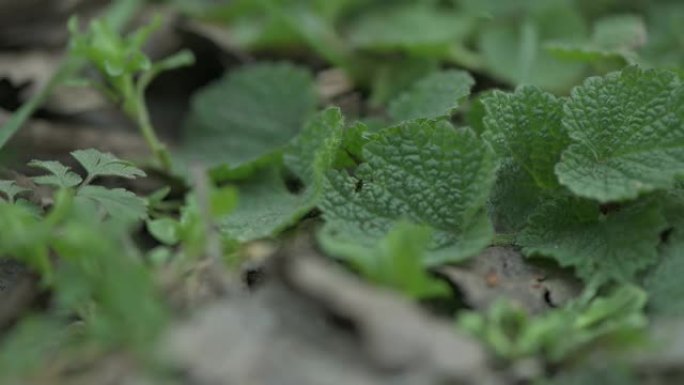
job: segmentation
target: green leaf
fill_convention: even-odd
[[[369,103],[374,107],[383,106],[398,96],[416,82],[439,69],[439,61],[436,59],[417,56],[410,56],[395,59],[397,60],[385,61],[378,65],[371,80],[371,93]]]
[[[5,180],[0,180],[0,193],[3,194],[10,203],[14,202],[16,196],[24,192],[30,191],[30,190],[17,185],[15,181]],[[4,201],[1,195],[0,197],[0,201]]]
[[[94,186],[88,185],[79,189],[75,199],[77,205],[88,208],[94,212],[98,212],[103,213],[110,217],[127,221],[145,219],[147,215],[147,210],[146,201],[127,190],[121,188],[109,189],[99,186]]]
[[[620,72],[587,79],[582,86],[575,88],[564,110],[563,123],[574,143],[564,152],[556,170],[560,182],[576,194],[603,202],[618,201],[636,198],[639,194],[672,187],[676,177],[684,173],[684,89],[672,73],[664,71],[644,70],[631,66]]]
[[[91,149],[73,151],[71,154],[84,168],[88,174],[88,181],[100,176],[111,176],[129,178],[143,177],[147,175],[131,163],[120,159],[109,153],[105,153]]]
[[[474,82],[473,78],[465,71],[450,70],[433,73],[415,83],[411,88],[392,101],[388,107],[388,113],[395,121],[409,120],[421,118],[430,119],[449,117],[458,106],[461,100],[469,95]]]
[[[57,161],[47,161],[33,160],[27,165],[47,170],[51,175],[46,175],[35,177],[32,180],[37,184],[46,185],[50,185],[63,188],[75,187],[82,182],[82,178],[68,167]]]
[[[429,252],[424,262],[430,264],[461,260],[480,251],[491,239],[492,229],[484,211],[484,206],[493,182],[496,168],[493,151],[468,129],[454,129],[449,123],[441,121],[412,121],[380,131],[363,149],[364,162],[351,174],[345,171],[329,172],[325,198],[321,204],[326,222],[320,237],[323,247],[332,254],[345,257],[372,246],[385,236],[398,220],[405,218],[417,224],[430,226],[434,230]]]
[[[648,307],[651,312],[657,315],[666,316],[684,316],[684,287],[682,284],[682,279],[684,272],[684,234],[683,229],[675,229],[670,237],[667,244],[663,249],[657,266],[649,271],[644,280],[644,286],[649,295],[649,300]]]
[[[380,7],[378,11],[365,13],[349,29],[349,40],[354,46],[364,49],[382,52],[401,51],[423,56],[448,57],[450,48],[454,45],[465,39],[474,26],[476,19],[469,15],[424,4],[414,4],[404,6]]]
[[[401,221],[369,252],[354,256],[351,260],[353,264],[366,278],[375,283],[395,289],[412,298],[419,299],[447,294],[449,290],[444,281],[437,279],[426,271],[423,263],[431,237],[431,232],[428,227],[415,225],[409,222]]]
[[[219,222],[221,230],[232,238],[243,242],[270,236],[292,225],[317,205],[323,194],[323,184],[325,172],[332,166],[340,146],[344,122],[339,108],[327,108],[312,119],[285,152],[284,162],[290,169],[304,184],[303,191],[293,192],[288,189],[280,169],[275,167],[268,168],[258,173],[251,179],[238,185],[239,198],[237,206],[233,212]]]
[[[286,150],[284,156],[284,164],[307,185],[321,185],[325,171],[332,166],[341,144],[344,121],[340,108],[331,107],[319,113],[308,123],[301,133]]]
[[[604,282],[613,280],[620,281],[630,281],[641,271],[655,263],[657,259],[657,247],[660,242],[660,235],[667,225],[659,205],[653,202],[640,202],[620,208],[616,211],[602,214],[597,204],[590,201],[566,198],[547,201],[541,205],[530,218],[528,227],[517,237],[517,242],[527,256],[545,256],[553,258],[562,266],[574,267],[577,275],[586,281]]]
[[[275,64],[258,64],[242,68],[230,73],[222,79],[201,90],[193,97],[190,117],[184,129],[184,138],[181,150],[183,156],[192,160],[201,161],[206,165],[212,167],[226,165],[232,168],[239,168],[270,154],[281,150],[299,133],[307,119],[314,111],[316,104],[316,98],[313,81],[310,73],[302,68],[283,63]]]
[[[522,168],[526,170],[540,187],[552,189],[559,186],[554,171],[554,167],[559,160],[561,153],[569,144],[570,139],[561,125],[563,100],[531,86],[518,87],[514,93],[507,93],[495,91],[482,99],[486,110],[484,122],[488,132],[488,136],[497,152],[503,156],[511,156]]]
[[[354,167],[363,161],[362,147],[369,141],[369,127],[365,124],[361,122],[357,122],[343,130],[342,136],[341,145],[337,152],[336,158],[333,167],[338,168]]]
[[[488,202],[489,215],[497,232],[510,233],[517,232],[527,225],[528,218],[542,201],[545,195],[543,191],[531,177],[529,173],[516,162],[510,159],[504,159],[501,163],[497,172],[497,177]]]
[[[600,19],[595,22],[591,39],[582,43],[549,43],[546,48],[555,56],[564,59],[591,62],[616,58],[626,62],[633,62],[636,57],[636,50],[646,43],[646,25],[640,16],[624,14],[622,15],[611,15]]]
[[[485,25],[478,39],[478,46],[484,60],[486,69],[496,78],[515,84],[528,84],[555,91],[565,91],[583,75],[584,67],[581,63],[566,62],[555,58],[544,49],[542,43],[570,36],[584,37],[587,28],[581,15],[574,9],[564,6],[555,6],[532,13],[525,12],[520,14],[526,16],[513,18],[497,18]]]
[[[168,245],[176,245],[179,241],[179,223],[177,220],[170,218],[161,218],[153,220],[147,220],[146,225],[148,230],[153,237],[162,243]]]

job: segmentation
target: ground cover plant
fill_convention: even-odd
[[[30,25],[8,21],[0,34],[0,384],[678,384],[683,381],[684,311],[684,120],[684,5],[675,0],[403,1],[365,0],[161,1],[117,0],[109,2],[59,1],[34,14]],[[25,5],[0,1],[0,14],[25,15]]]

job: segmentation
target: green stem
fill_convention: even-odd
[[[153,155],[157,160],[164,171],[171,171],[172,165],[171,157],[167,148],[159,139],[151,122],[148,109],[144,97],[144,91],[140,89],[136,93],[134,113],[133,119],[135,119],[144,138]]]
[[[0,150],[9,140],[35,112],[45,101],[57,86],[67,79],[72,78],[85,66],[86,62],[82,60],[77,60],[72,57],[67,56],[60,64],[57,70],[52,76],[46,86],[33,96],[17,110],[5,124],[0,127]],[[108,21],[110,26],[115,30],[121,30],[143,4],[145,0],[119,0],[114,2],[105,12],[104,18]]]

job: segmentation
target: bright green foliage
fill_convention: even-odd
[[[483,340],[497,355],[507,358],[518,358],[538,355],[552,362],[557,362],[599,341],[605,346],[612,342],[617,345],[630,339],[646,326],[646,319],[642,312],[646,302],[646,294],[636,286],[620,286],[605,297],[596,297],[590,300],[581,298],[560,309],[555,309],[537,317],[531,317],[522,309],[510,304],[504,300],[496,302],[485,314],[470,312],[463,313],[459,319],[459,326]]]
[[[363,150],[364,162],[351,174],[345,171],[334,171],[329,174],[325,197],[321,204],[326,222],[320,237],[324,247],[334,255],[353,256],[361,249],[375,245],[400,219],[405,218],[415,223],[430,226],[434,231],[425,263],[432,264],[463,259],[480,251],[491,240],[492,230],[484,211],[484,205],[494,179],[495,164],[493,151],[468,129],[455,129],[445,121],[419,121],[409,122],[377,132]]]
[[[645,290],[649,293],[649,310],[658,315],[673,316],[680,316],[684,315],[684,285],[682,285],[682,277],[684,273],[684,234],[681,229],[675,229],[666,246],[663,248],[658,265],[648,272],[644,281]]]
[[[57,161],[48,161],[32,160],[28,165],[32,167],[40,168],[50,173],[52,175],[44,175],[33,178],[33,180],[36,184],[45,185],[63,188],[70,188],[79,185],[83,180],[79,175],[74,172],[68,167]]]
[[[30,191],[27,189],[17,185],[15,181],[4,180],[0,180],[0,202],[4,202],[5,199],[11,203],[15,201],[16,196],[24,192]]]
[[[581,61],[591,62],[616,58],[625,62],[634,62],[636,57],[636,50],[646,43],[646,27],[643,20],[639,17],[634,15],[612,15],[598,20],[594,23],[592,36],[590,40],[584,43],[557,43],[551,44],[547,47],[554,55],[560,58]]]
[[[338,108],[329,108],[316,115],[306,126],[285,152],[284,163],[304,185],[303,191],[297,192],[289,191],[283,178],[281,169],[269,168],[259,173],[250,180],[238,185],[239,202],[234,212],[220,221],[221,229],[229,236],[241,242],[270,236],[296,223],[299,219],[316,206],[323,193],[323,183],[326,171],[331,168],[340,148],[342,138],[343,118]]]
[[[462,41],[473,28],[475,20],[472,16],[457,13],[449,10],[418,3],[419,4],[379,7],[377,11],[366,13],[350,27],[349,39],[352,45],[362,49],[378,51],[401,51],[414,54],[442,57],[448,56],[452,47]]]
[[[74,158],[83,166],[87,173],[87,180],[92,180],[99,176],[107,176],[127,178],[145,177],[147,175],[131,163],[120,159],[109,153],[104,153],[91,148],[84,150],[77,150],[71,153]]]
[[[388,109],[389,116],[397,121],[417,119],[422,118],[427,119],[448,118],[458,106],[461,100],[468,96],[475,80],[466,72],[454,70],[433,73],[415,83],[412,87],[390,103]]]
[[[575,88],[564,110],[563,123],[574,143],[564,153],[556,169],[560,182],[578,195],[606,202],[632,199],[643,193],[672,187],[676,176],[684,174],[684,88],[672,73],[664,71],[644,70],[631,66],[622,71],[604,76],[587,79],[582,86]]]
[[[76,17],[69,20],[70,40],[70,58],[83,60],[93,65],[102,74],[102,79],[96,81],[86,80],[80,82],[94,87],[100,91],[114,103],[120,104],[127,116],[136,122],[148,146],[161,167],[167,171],[171,169],[171,159],[165,145],[159,141],[150,120],[144,94],[147,87],[157,75],[162,72],[193,64],[195,59],[190,51],[184,50],[154,63],[141,51],[153,32],[161,26],[161,17],[157,18],[147,25],[123,37],[107,21],[97,20],[92,21],[88,30],[80,32]]]
[[[66,166],[56,161],[43,161],[33,160],[28,164],[34,167],[42,168],[51,174],[35,177],[34,181],[38,184],[49,185],[61,188],[76,188],[75,198],[79,205],[99,217],[108,217],[130,221],[147,218],[147,205],[145,200],[122,188],[109,189],[89,184],[96,178],[103,176],[129,178],[143,177],[147,175],[129,162],[120,159],[109,153],[105,153],[92,149],[73,151],[72,155],[83,167],[87,173],[85,180]]]
[[[650,201],[637,203],[620,208],[613,212],[602,214],[598,205],[592,202],[575,198],[560,198],[546,202],[530,217],[529,224],[516,240],[526,255],[539,255],[551,257],[562,266],[570,266],[574,268],[577,275],[586,281],[603,282],[611,280],[632,281],[637,273],[657,262],[657,247],[660,241],[660,234],[667,226],[659,205]]]
[[[352,257],[349,262],[366,278],[375,283],[395,289],[412,298],[424,298],[447,294],[449,289],[444,282],[430,275],[425,269],[424,264],[425,256],[431,237],[431,232],[429,228],[402,221],[397,224],[375,247]]]
[[[304,69],[283,63],[275,64],[259,64],[236,70],[217,82],[213,83],[195,95],[192,102],[192,109],[189,120],[186,125],[182,152],[185,157],[212,167],[226,165],[232,168],[241,167],[282,149],[299,133],[308,117],[313,114],[316,103],[313,81],[310,74]]]
[[[532,86],[519,87],[514,93],[507,93],[495,91],[481,100],[487,112],[484,120],[488,137],[499,154],[512,157],[517,164],[528,172],[540,188],[554,188],[558,186],[554,170],[555,165],[559,161],[561,152],[569,145],[569,139],[561,124],[561,117],[563,106],[563,100]]]
[[[101,186],[88,185],[80,188],[75,198],[77,204],[102,217],[108,217],[120,219],[127,221],[133,221],[147,218],[146,202],[142,199],[131,192],[122,188],[108,189]]]

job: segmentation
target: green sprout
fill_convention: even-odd
[[[73,16],[68,25],[71,36],[70,53],[73,57],[84,59],[95,67],[101,76],[101,81],[86,80],[85,83],[96,88],[111,101],[120,105],[124,113],[137,124],[147,144],[156,160],[164,170],[170,171],[172,162],[168,149],[159,139],[151,122],[145,98],[145,91],[154,78],[162,72],[193,64],[194,56],[189,50],[182,50],[155,63],[143,52],[143,48],[153,32],[161,26],[161,17],[156,17],[148,24],[125,36],[121,36],[104,20],[93,20],[85,32],[80,31],[78,19]]]

